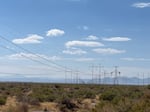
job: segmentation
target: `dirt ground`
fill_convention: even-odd
[[[39,104],[41,105],[39,106],[34,106],[28,105],[29,109],[29,112],[43,112],[44,109],[46,109],[50,111],[51,112],[61,112],[57,103],[51,102],[44,102]],[[18,103],[15,96],[13,97],[8,97],[5,105],[1,106],[0,107],[0,112],[11,112],[15,111],[19,112],[16,110],[18,107],[18,105],[20,105],[19,101]],[[94,108],[95,106],[98,102],[97,98],[93,99],[86,99],[82,100],[80,104],[79,103],[78,105],[75,100],[74,103],[76,103],[78,106],[78,108],[77,112],[84,111]]]

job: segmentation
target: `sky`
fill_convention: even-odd
[[[150,68],[150,57],[149,46],[150,38],[150,17],[149,13],[150,9],[150,0],[86,0],[12,0],[14,1],[6,0],[1,0],[0,4],[0,69],[1,77],[8,77],[14,74],[21,74],[26,77],[43,77],[64,78],[65,72],[72,70],[76,74],[78,70],[81,78],[91,78],[91,70],[90,66],[94,65],[97,66],[102,65],[104,70],[109,73],[114,70],[114,66],[118,66],[118,70],[120,71],[122,76],[132,77],[137,75],[138,73],[142,74],[146,74],[150,73],[149,66]],[[96,74],[99,70],[95,67],[94,71]]]

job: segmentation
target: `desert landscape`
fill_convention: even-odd
[[[149,112],[150,110],[150,86],[141,86],[109,85],[94,85],[86,84],[88,85],[76,84],[58,84],[38,83],[0,83],[0,112]]]
[[[150,112],[150,13],[150,0],[0,0],[0,112]]]

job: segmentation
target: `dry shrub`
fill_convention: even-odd
[[[21,103],[18,107],[17,111],[18,109],[18,112],[28,112],[29,108],[27,103]]]
[[[16,106],[9,105],[8,108],[3,111],[4,112],[28,112],[29,109],[27,104],[25,103],[21,103]]]

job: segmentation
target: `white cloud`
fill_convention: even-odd
[[[101,54],[119,54],[127,52],[124,50],[119,50],[110,48],[96,48],[98,49],[93,49],[94,52]]]
[[[40,56],[41,57],[44,58],[48,60],[55,61],[61,60],[61,58],[57,56],[50,56],[52,57],[41,54],[37,54],[25,53],[15,53],[17,54],[13,54],[6,56],[8,59],[17,60],[21,59],[22,60],[30,58],[31,59],[37,60],[41,60]]]
[[[99,38],[98,37],[93,35],[89,35],[86,39],[87,40],[98,40]]]
[[[103,38],[104,41],[106,41],[119,42],[130,41],[131,39],[127,37],[112,37],[108,38]]]
[[[138,2],[140,3],[135,3],[131,6],[138,8],[143,8],[150,7],[150,2]]]
[[[86,54],[87,52],[81,49],[77,48],[70,48],[68,49],[63,51],[64,54],[79,55]]]
[[[16,39],[12,40],[13,43],[18,44],[37,44],[42,42],[39,40],[45,39],[43,37],[36,34],[31,34],[29,35],[25,38],[20,39]]]
[[[96,60],[93,58],[79,58],[75,60],[81,62],[87,62]]]
[[[88,30],[90,28],[87,26],[83,26],[84,31],[85,30]]]
[[[65,34],[66,33],[62,30],[58,29],[52,29],[48,31],[47,32],[46,36],[51,37],[61,36]]]
[[[78,26],[77,28],[80,30],[85,30],[85,31],[90,29],[88,28],[90,27],[83,25],[85,26]]]
[[[69,41],[65,44],[67,48],[74,47],[74,46],[87,47],[98,47],[103,46],[105,45],[99,42],[89,41]]]
[[[142,58],[121,58],[121,60],[130,61],[150,61],[150,59]]]
[[[47,57],[48,60],[57,61],[62,60],[62,58],[58,56],[50,56],[52,57]]]

